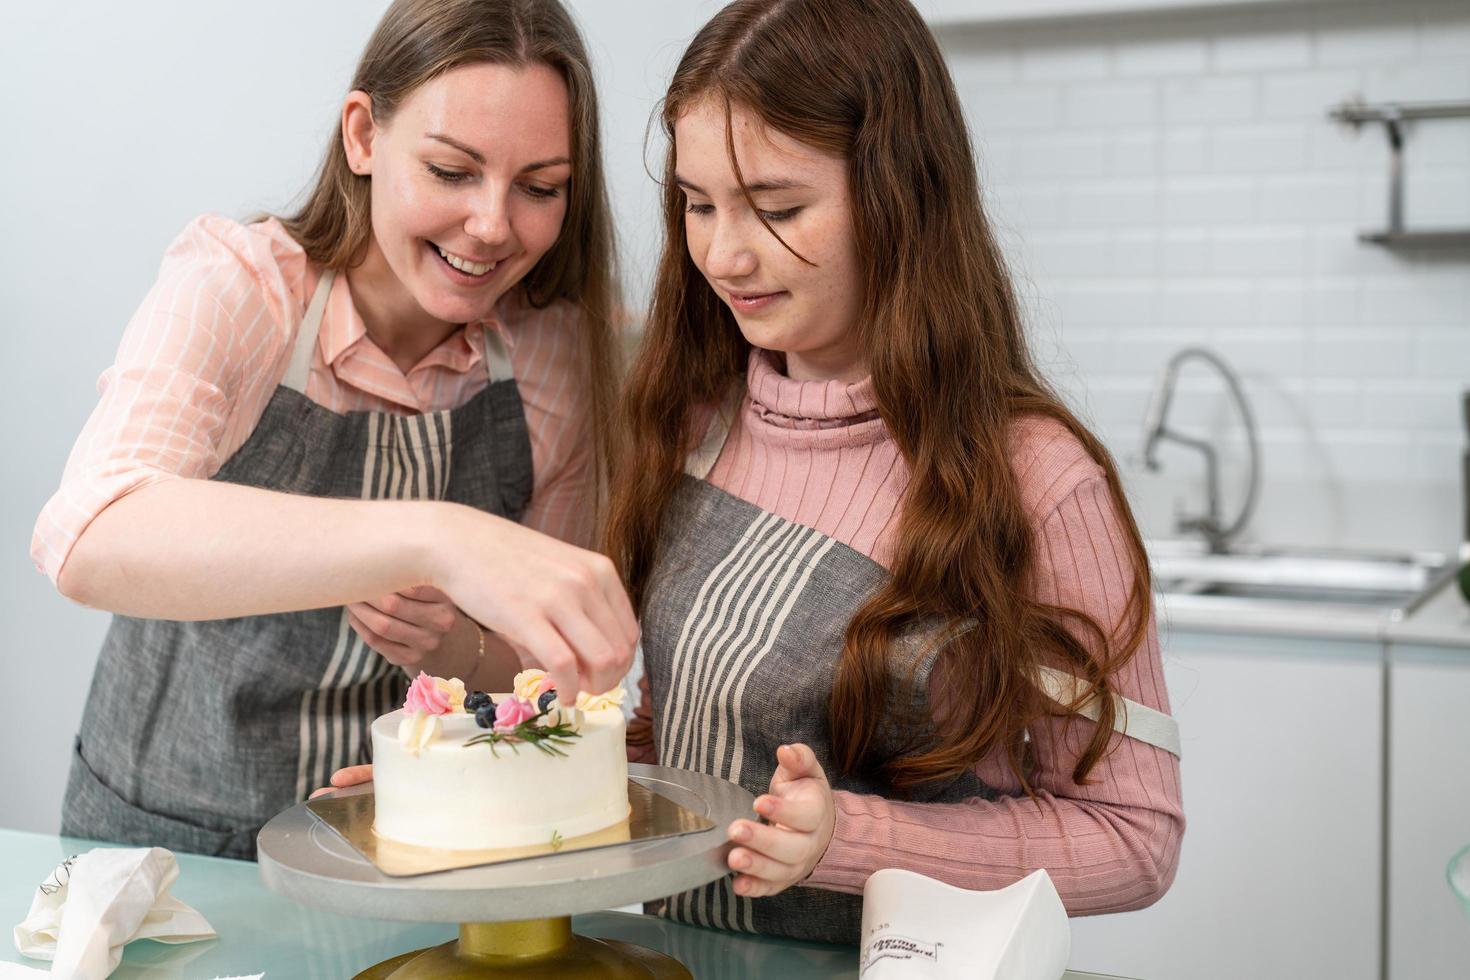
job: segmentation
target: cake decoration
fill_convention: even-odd
[[[516,680],[516,692],[468,692],[461,681],[420,674],[403,706],[376,719],[371,727],[374,770],[374,832],[385,841],[459,851],[546,844],[555,832],[558,841],[615,827],[629,815],[625,729],[621,688],[600,696],[581,695],[574,706],[558,703],[554,683],[541,671],[524,671]]]
[[[465,687],[459,678],[442,679],[421,671],[410,685],[404,707],[408,712],[423,711],[432,716],[464,711]]]
[[[626,689],[620,685],[600,694],[592,695],[585,691],[579,692],[575,707],[581,711],[595,711],[622,705],[626,696]]]
[[[554,681],[542,670],[533,668],[518,672],[513,681],[513,689],[516,696],[531,702],[544,712],[557,702]],[[626,696],[626,689],[620,684],[604,693],[594,695],[584,691],[579,692],[575,705],[562,705],[582,711],[594,711],[623,704]]]
[[[543,708],[540,712],[529,701],[518,697],[504,699],[496,709],[494,719],[494,732],[503,734],[510,732],[518,726],[545,713]]]
[[[526,742],[551,755],[565,755],[560,749],[578,736],[585,713],[622,705],[626,691],[621,685],[598,696],[580,692],[573,707],[560,704],[554,683],[544,670],[531,668],[518,673],[512,682],[515,693],[497,703],[486,691],[466,692],[464,683],[458,678],[440,678],[421,671],[409,686],[396,738],[407,754],[417,757],[436,739],[442,728],[439,719],[445,716],[470,715],[478,728],[491,731],[467,740],[463,745],[489,744],[494,752],[496,744],[510,744],[515,752],[517,743]]]
[[[535,703],[544,692],[554,692],[555,684],[548,674],[543,670],[532,668],[521,671],[516,674],[513,680],[513,692],[516,697]]]
[[[401,720],[398,730],[398,741],[409,754],[416,757],[420,755],[425,747],[436,737],[439,727],[439,717],[421,710],[407,715]]]
[[[497,757],[496,745],[506,744],[516,753],[520,743],[527,743],[543,753],[566,757],[564,747],[570,745],[572,740],[581,737],[581,732],[558,714],[554,719],[546,712],[538,712],[521,698],[512,697],[505,700],[497,710],[497,719],[492,731],[472,737],[464,743],[465,747],[485,743]],[[532,713],[527,716],[522,713],[528,710]],[[499,716],[505,711],[504,720]]]

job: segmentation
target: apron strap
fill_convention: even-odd
[[[337,271],[328,269],[323,272],[303,317],[286,373],[281,384],[305,396],[306,385],[327,303]],[[486,326],[481,331],[484,341],[482,354],[490,383],[514,378],[509,355],[503,338],[496,327]]]
[[[701,444],[690,453],[686,459],[685,472],[697,480],[705,480],[718,459],[729,434],[743,397],[744,389],[742,385],[733,385],[729,393],[713,414],[705,437]]]
[[[1122,734],[1165,750],[1181,758],[1181,742],[1179,728],[1175,718],[1135,701],[1113,694],[1115,707],[1113,728]],[[1068,672],[1040,665],[1037,669],[1036,682],[1043,692],[1053,701],[1063,705],[1074,704],[1081,691],[1083,681]],[[1077,708],[1077,713],[1096,722],[1101,714],[1096,695]]]
[[[1181,757],[1181,742],[1178,724],[1171,716],[1135,701],[1113,694],[1115,706],[1114,727],[1120,733]],[[685,472],[699,481],[706,478],[720,455],[740,405],[743,389],[736,385],[712,417],[704,440],[686,459]],[[1037,666],[1036,682],[1049,699],[1063,705],[1074,704],[1081,691],[1082,681],[1068,672],[1044,666]],[[1079,706],[1077,713],[1096,722],[1101,714],[1095,697]]]
[[[281,384],[305,396],[307,381],[326,305],[336,274],[335,270],[328,269],[323,272],[303,317],[296,339],[291,359]]]
[[[485,362],[490,383],[512,379],[514,375],[510,358],[505,342],[498,325],[483,324],[481,332],[483,343],[482,356]]]

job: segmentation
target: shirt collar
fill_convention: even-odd
[[[339,275],[331,287],[319,333],[319,347],[324,363],[335,369],[343,358],[360,345],[372,343],[366,332],[365,324],[352,299],[346,275]],[[490,318],[470,324],[454,332],[442,343],[427,354],[413,370],[436,366],[458,373],[465,373],[482,365],[484,344],[483,331],[497,330],[506,335],[497,310]]]

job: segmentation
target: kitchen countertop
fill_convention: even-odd
[[[1451,579],[1423,605],[1405,620],[1387,625],[1386,639],[1392,644],[1417,644],[1461,648],[1470,653],[1470,605],[1461,594],[1455,581]]]
[[[145,940],[128,945],[114,978],[159,980],[264,974],[267,980],[340,980],[397,954],[449,941],[458,933],[454,926],[350,918],[295,904],[267,890],[253,862],[179,854],[180,876],[171,893],[200,911],[220,934],[215,940],[174,947]],[[581,935],[633,942],[674,956],[702,980],[768,977],[796,980],[858,977],[857,953],[854,948],[732,933],[678,924],[654,917],[616,912],[601,912],[573,917],[573,929]],[[0,829],[0,926],[17,925],[26,915],[36,888],[64,858],[98,845],[87,841]],[[21,957],[11,941],[0,943],[0,961],[46,968],[46,962]],[[1069,971],[1061,980],[1084,980],[1101,976]]]
[[[1271,602],[1201,597],[1179,594],[1156,594],[1156,606],[1161,631],[1174,630],[1349,640],[1367,642],[1419,643],[1470,649],[1470,609],[1460,595],[1455,582],[1451,579],[1442,584],[1426,602],[1403,619],[1395,621],[1382,612],[1353,607],[1311,603]]]
[[[1198,597],[1182,594],[1155,594],[1156,608],[1161,632],[1167,629],[1236,634],[1248,634],[1372,642],[1381,640],[1389,623],[1386,613],[1358,608],[1312,603],[1269,602],[1257,600]]]

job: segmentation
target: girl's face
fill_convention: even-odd
[[[721,103],[709,99],[689,109],[675,121],[676,180],[686,196],[685,230],[692,260],[721,299],[730,307],[744,337],[754,346],[786,353],[788,375],[799,380],[828,379],[859,380],[868,373],[857,338],[862,296],[858,255],[850,218],[846,160],[766,127],[754,113],[732,106],[731,123],[736,157],[745,183],[762,215],[804,262],[785,247],[762,224],[742,193],[727,151],[725,110]]]
[[[427,319],[442,324],[459,324],[488,318],[499,298],[518,282],[555,243],[564,219],[571,167],[569,98],[564,81],[554,70],[540,63],[525,67],[487,64],[460,66],[422,85],[404,100],[387,126],[373,123],[369,97],[354,91],[344,107],[343,130],[349,163],[357,173],[371,174],[372,237],[363,267],[380,282],[389,280],[385,305],[400,323]]]

